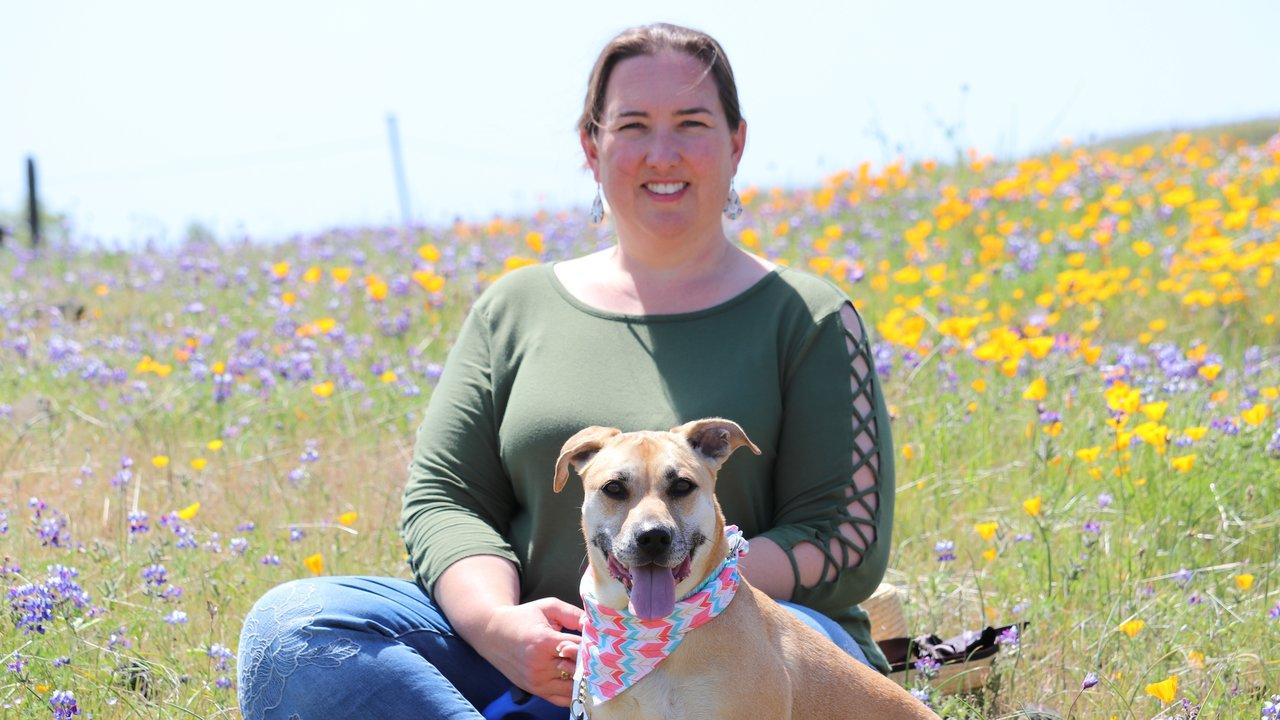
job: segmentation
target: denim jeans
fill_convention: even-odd
[[[238,647],[238,687],[240,708],[246,720],[339,720],[343,718],[393,718],[481,720],[481,711],[512,689],[511,683],[458,636],[432,599],[411,581],[389,577],[345,576],[293,580],[273,588],[257,601],[245,619]],[[787,603],[782,605],[856,659],[867,662],[859,646],[836,622],[813,610]]]

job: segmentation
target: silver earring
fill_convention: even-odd
[[[590,215],[591,222],[594,224],[598,224],[603,220],[604,214],[603,204],[600,192],[600,186],[598,183],[597,188],[597,193],[591,208]]]
[[[736,219],[742,214],[744,209],[740,200],[739,196],[736,191],[731,180],[731,186],[729,194],[723,210],[724,215],[731,220]]]

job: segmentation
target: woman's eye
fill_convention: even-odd
[[[700,121],[688,120],[681,124],[684,125],[690,125],[698,127],[707,127],[707,125]]]
[[[602,487],[602,492],[607,496],[616,499],[623,499],[627,496],[626,486],[620,481],[615,480],[608,483]]]
[[[633,128],[642,128],[643,126],[638,123],[631,123],[618,128],[621,130],[625,130]]]

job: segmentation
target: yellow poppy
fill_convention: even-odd
[[[1118,629],[1132,639],[1145,628],[1145,621],[1138,619],[1131,619],[1119,625]]]
[[[1178,680],[1177,676],[1172,675],[1162,681],[1147,685],[1145,689],[1146,693],[1158,699],[1165,704],[1172,703],[1177,696]]]
[[[324,569],[324,562],[322,554],[316,553],[303,559],[304,566],[314,575],[320,575]]]
[[[1026,500],[1022,504],[1025,512],[1031,516],[1036,517],[1040,516],[1042,511],[1042,496],[1036,496]]]

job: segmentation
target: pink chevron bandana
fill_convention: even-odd
[[[729,605],[740,585],[739,558],[748,553],[748,543],[735,525],[725,526],[725,537],[730,549],[723,562],[701,585],[684,599],[676,602],[674,611],[666,618],[643,620],[626,611],[602,606],[596,600],[593,573],[586,572],[581,582],[580,591],[588,621],[584,627],[574,678],[573,718],[585,718],[585,698],[588,693],[596,705],[608,701],[646,676],[680,645],[687,632],[713,619]]]

